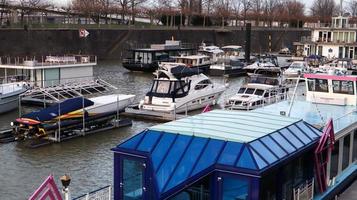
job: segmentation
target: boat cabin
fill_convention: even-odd
[[[227,45],[229,46],[224,46],[220,48],[224,51],[226,57],[227,56],[241,56],[242,52],[243,54],[243,50],[242,46],[234,45]]]
[[[298,197],[298,188],[309,189],[307,197],[311,198],[313,194],[313,150],[321,134],[319,130],[302,120],[278,115],[274,115],[255,112],[243,112],[215,110],[194,116],[151,127],[123,142],[113,149],[114,153],[114,200],[144,199],[195,200],[198,196],[202,200],[227,200],[248,199],[252,200],[265,199],[291,199]]]
[[[192,48],[188,48],[184,47],[181,45],[181,41],[176,41],[168,40],[163,44],[153,44],[148,48],[141,48],[131,49],[130,52],[131,50],[132,57],[125,60],[123,61],[126,62],[130,62],[146,64],[150,64],[155,62],[166,61],[171,61],[171,57],[183,55],[192,55],[196,49]]]
[[[77,55],[71,56],[48,56],[40,58],[14,58],[0,57],[0,80],[2,83],[24,81],[33,86],[41,87],[54,86],[61,84],[77,82],[82,82],[94,79],[93,68],[97,63],[97,56]]]
[[[344,105],[350,105],[357,106],[357,95],[356,90],[357,76],[349,75],[341,75],[341,76],[326,74],[305,74],[304,76],[306,80],[306,100],[311,102],[323,104]]]
[[[184,64],[189,67],[199,67],[204,66],[209,67],[210,63],[211,65],[210,58],[211,57],[204,55],[192,55],[188,56],[183,56],[175,57],[175,61],[176,63],[180,63]]]

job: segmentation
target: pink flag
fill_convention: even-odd
[[[202,113],[208,112],[212,110],[211,109],[210,104],[206,105],[207,106],[203,109]]]
[[[29,200],[48,200],[46,199],[55,200],[63,200],[58,188],[55,183],[54,179],[52,175],[50,175],[30,197]]]

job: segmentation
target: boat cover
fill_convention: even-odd
[[[179,66],[174,67],[171,69],[171,73],[178,79],[189,76],[196,75],[201,73],[201,71],[198,67],[194,68],[190,68],[182,65],[177,65]]]
[[[71,98],[47,108],[45,108],[41,110],[29,113],[22,116],[21,119],[30,119],[35,120],[40,122],[49,121],[59,116],[59,115],[63,115],[71,112],[77,110],[81,109],[84,107],[86,107],[94,105],[94,102],[82,97],[77,97],[75,98]]]

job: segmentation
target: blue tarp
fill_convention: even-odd
[[[233,170],[238,173],[248,173],[257,175],[282,162],[292,157],[298,153],[316,143],[318,138],[321,136],[321,132],[307,123],[301,120],[297,120],[286,125],[282,128],[276,129],[253,140],[235,140],[215,138],[211,136],[205,137],[201,134],[194,134],[176,132],[172,132],[149,129],[135,136],[113,149],[115,151],[128,150],[132,153],[146,153],[152,164],[152,172],[158,188],[160,196],[181,184],[185,184],[185,181],[193,179],[205,171],[222,166]],[[210,114],[202,114],[197,116],[217,115],[217,111]],[[193,125],[198,121],[193,121],[194,117],[188,117],[186,121],[192,120]],[[256,115],[256,113],[252,113],[246,112],[246,115]],[[238,123],[245,123],[250,120],[242,120]],[[285,117],[280,119],[291,119]],[[220,117],[214,120],[219,121]],[[272,118],[276,116],[268,115]],[[205,129],[202,125],[203,133]],[[219,130],[216,135],[220,135]],[[226,115],[230,113],[226,112]]]
[[[68,99],[60,103],[41,110],[29,113],[22,116],[22,118],[27,118],[35,120],[42,122],[51,120],[59,116],[59,115],[63,115],[76,110],[82,109],[83,107],[87,107],[92,105],[95,103],[83,97],[77,97],[75,98]]]

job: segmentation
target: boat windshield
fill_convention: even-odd
[[[245,92],[246,88],[243,87],[239,89],[238,94],[243,94]]]
[[[258,89],[255,91],[255,95],[262,96],[264,92],[264,90]]]
[[[303,68],[303,64],[299,63],[293,63],[288,67],[291,68],[299,69]]]
[[[249,94],[253,94],[255,90],[254,88],[247,88],[246,92],[244,93]]]
[[[159,97],[172,98],[179,98],[187,95],[190,88],[190,82],[186,83],[185,81],[179,80],[171,81],[173,80],[164,80],[156,79],[155,81],[154,79],[151,89],[151,91],[146,95],[151,96]]]

